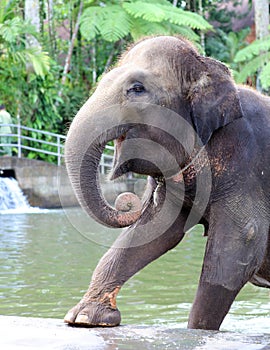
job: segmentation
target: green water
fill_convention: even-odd
[[[0,267],[0,314],[5,315],[10,315],[52,318],[63,318],[66,312],[79,301],[88,286],[91,275],[98,261],[118,235],[120,231],[107,229],[97,224],[85,216],[80,209],[71,209],[66,211],[58,210],[28,214],[0,214]],[[195,294],[199,277],[206,240],[201,233],[200,227],[196,227],[186,235],[185,239],[173,250],[151,264],[128,281],[121,291],[118,297],[118,306],[121,311],[123,324],[177,326],[181,328],[186,328],[188,316]],[[234,303],[229,314],[223,323],[222,330],[252,333],[270,334],[270,297],[269,290],[261,288],[248,284],[241,292]]]

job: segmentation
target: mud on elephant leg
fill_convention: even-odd
[[[142,244],[138,244],[138,237],[146,237],[142,223],[147,215],[143,215],[140,221],[136,224],[123,231],[111,249],[103,256],[95,270],[90,284],[89,289],[80,302],[68,312],[65,318],[65,322],[73,325],[90,326],[115,326],[120,324],[121,318],[120,313],[116,305],[116,297],[122,285],[133,275],[149,263],[156,259],[179,243],[184,236],[183,229],[186,220],[187,214],[181,213],[170,228],[166,231],[152,240]]]

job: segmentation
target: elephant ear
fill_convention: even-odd
[[[229,69],[221,63],[213,59],[200,56],[197,67],[200,66],[200,74],[197,75],[197,79],[191,83],[191,87],[189,91],[189,100],[191,105],[192,121],[198,136],[199,136],[203,144],[206,144],[216,130],[234,121],[234,120],[242,117],[242,110],[236,86],[231,77]]]

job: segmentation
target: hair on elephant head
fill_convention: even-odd
[[[120,323],[120,313],[116,306],[116,295],[127,280],[146,265],[177,245],[182,239],[187,229],[198,223],[203,224],[207,241],[202,271],[196,296],[191,311],[188,324],[189,328],[219,329],[221,324],[237,294],[248,281],[262,287],[270,288],[270,240],[269,236],[270,198],[270,153],[270,98],[234,83],[227,67],[218,61],[200,55],[190,42],[180,38],[165,35],[141,40],[124,53],[117,65],[101,79],[95,92],[81,108],[71,125],[66,141],[65,156],[69,176],[76,194],[83,208],[99,222],[112,227],[130,226],[120,234],[113,246],[100,261],[94,273],[89,289],[81,301],[65,317],[66,323],[90,326],[100,325],[114,326]],[[101,156],[106,143],[115,139],[115,151],[111,178],[116,178],[129,172],[148,175],[148,184],[142,209],[139,201],[135,203],[130,195],[121,196],[114,209],[105,201],[100,190],[98,169]]]

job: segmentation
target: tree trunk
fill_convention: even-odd
[[[54,28],[53,11],[53,0],[47,0],[46,7],[46,18],[48,22],[48,29],[50,45],[50,53],[54,58],[55,54],[56,48],[55,32]]]
[[[40,18],[39,13],[40,7],[39,0],[25,0],[24,12],[25,16],[25,20],[27,20],[31,22],[31,24],[35,26],[37,32],[40,32]],[[36,47],[41,49],[41,47],[37,39],[32,36],[28,35],[27,36],[27,45],[30,47]]]
[[[269,33],[268,26],[269,28],[269,1],[267,0],[256,0],[254,1],[255,15],[256,35],[256,39],[261,39],[268,35]]]
[[[75,42],[78,32],[79,28],[80,18],[82,13],[83,7],[83,1],[80,1],[80,4],[76,22],[73,32],[69,47],[68,53],[65,61],[65,65],[64,67],[63,74],[61,82],[62,87],[59,91],[59,92],[58,96],[61,97],[63,92],[63,87],[66,81],[68,70],[69,72],[70,67],[72,54]]]
[[[256,37],[256,39],[262,39],[267,36],[269,35],[269,1],[267,0],[255,0],[254,2],[255,16]],[[256,82],[256,88],[258,91],[262,91],[262,89],[260,81],[260,71],[258,71]]]
[[[204,53],[205,51],[205,34],[201,29],[200,33],[201,45],[203,49]],[[202,0],[199,0],[199,14],[203,17],[204,17],[204,13],[203,8]]]

